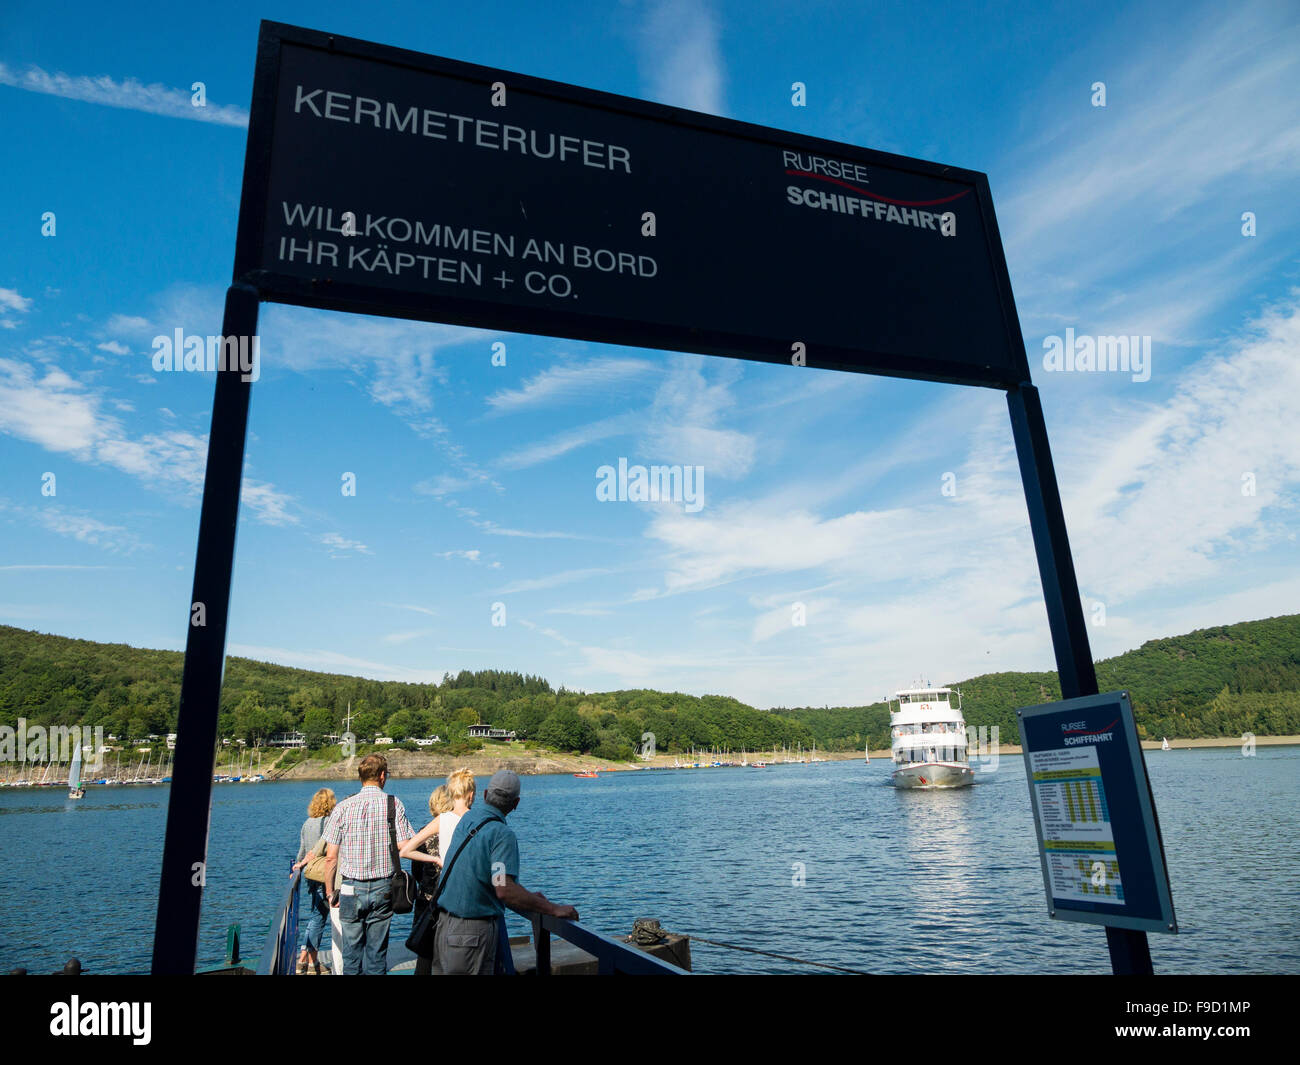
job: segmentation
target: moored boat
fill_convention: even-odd
[[[926,687],[896,691],[897,710],[890,702],[891,748],[893,759],[892,784],[900,788],[949,788],[967,786],[974,782],[974,774],[968,760],[966,729],[960,706],[960,692],[957,707],[951,705],[952,688]]]

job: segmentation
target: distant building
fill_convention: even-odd
[[[428,747],[438,743],[442,742],[440,736],[435,736],[431,738],[418,738],[414,740],[416,745],[422,747]]]
[[[166,745],[169,750],[173,750],[176,744],[177,734],[175,733],[171,733],[166,735]]]
[[[516,731],[512,730],[508,731],[481,724],[469,726],[467,735],[471,738],[492,739],[513,742],[517,739]]]
[[[301,732],[291,732],[272,735],[266,742],[266,746],[295,749],[301,749],[306,747],[306,735]]]
[[[392,737],[376,736],[374,740],[375,745],[393,745],[395,742]]]

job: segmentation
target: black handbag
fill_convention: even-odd
[[[413,908],[416,896],[417,886],[414,877],[402,867],[397,845],[395,823],[395,796],[389,795],[387,799],[387,816],[391,856],[394,870],[389,882],[389,894],[393,912],[399,914],[409,913]]]
[[[407,949],[418,956],[426,958],[432,956],[433,940],[436,923],[436,908],[431,904],[427,904],[420,909],[413,922],[412,929],[405,942]]]

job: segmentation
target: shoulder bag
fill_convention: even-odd
[[[417,892],[415,878],[408,872],[402,868],[397,844],[395,824],[396,797],[390,794],[387,798],[387,817],[391,857],[394,869],[389,882],[389,893],[393,912],[399,914],[409,913],[413,907]]]

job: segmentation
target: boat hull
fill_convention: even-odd
[[[944,763],[916,763],[893,771],[892,782],[895,787],[920,789],[951,788],[968,786],[974,783],[974,771],[968,766]]]

